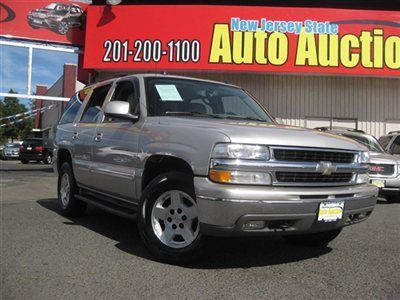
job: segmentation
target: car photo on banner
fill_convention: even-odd
[[[82,9],[79,5],[73,4],[55,3],[51,3],[43,8],[37,9],[30,11],[27,17],[27,21],[30,26],[35,29],[43,28],[47,28],[56,32],[62,35],[67,34],[70,29],[76,27],[81,28],[84,23],[84,19],[85,15]]]

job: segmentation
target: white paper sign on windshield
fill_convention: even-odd
[[[162,101],[183,101],[183,100],[176,87],[177,86],[170,84],[172,85],[155,85],[156,88],[160,96]]]

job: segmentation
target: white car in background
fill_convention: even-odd
[[[317,128],[326,132],[340,135],[354,140],[367,147],[370,152],[370,182],[379,188],[379,194],[385,197],[388,202],[400,202],[400,156],[396,156],[385,152],[385,150],[375,137],[367,134],[360,130],[349,129],[345,128],[334,128],[330,129],[326,128]],[[400,139],[399,134],[396,139]],[[395,142],[391,142],[393,146]]]

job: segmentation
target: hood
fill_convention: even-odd
[[[376,164],[400,164],[400,158],[393,155],[387,153],[371,152],[370,151],[370,155],[371,163]]]
[[[159,117],[159,123],[164,126],[184,126],[187,128],[208,128],[225,134],[230,139],[232,143],[258,144],[282,146],[304,147],[325,148],[359,151],[369,151],[365,147],[350,139],[343,137],[314,130],[299,127],[271,124],[267,123],[242,120],[235,120],[189,117]]]

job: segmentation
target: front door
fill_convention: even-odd
[[[97,123],[101,121],[104,115],[102,109],[103,104],[111,87],[111,84],[107,84],[94,89],[85,107],[80,119],[74,127],[72,135],[73,153],[74,153],[73,162],[74,173],[78,184],[91,187],[95,181],[90,174],[92,159],[92,145],[94,141]]]
[[[136,122],[113,118],[106,117],[102,123],[97,126],[95,141],[93,144],[93,155],[92,172],[96,177],[96,182],[94,182],[96,190],[102,191],[133,202],[136,198],[135,181],[135,175],[139,163],[138,148],[139,138],[143,122],[141,118]],[[110,101],[125,101],[130,103],[131,113],[139,115],[139,98],[137,93],[135,93],[135,85],[133,80],[124,80],[117,83]]]

